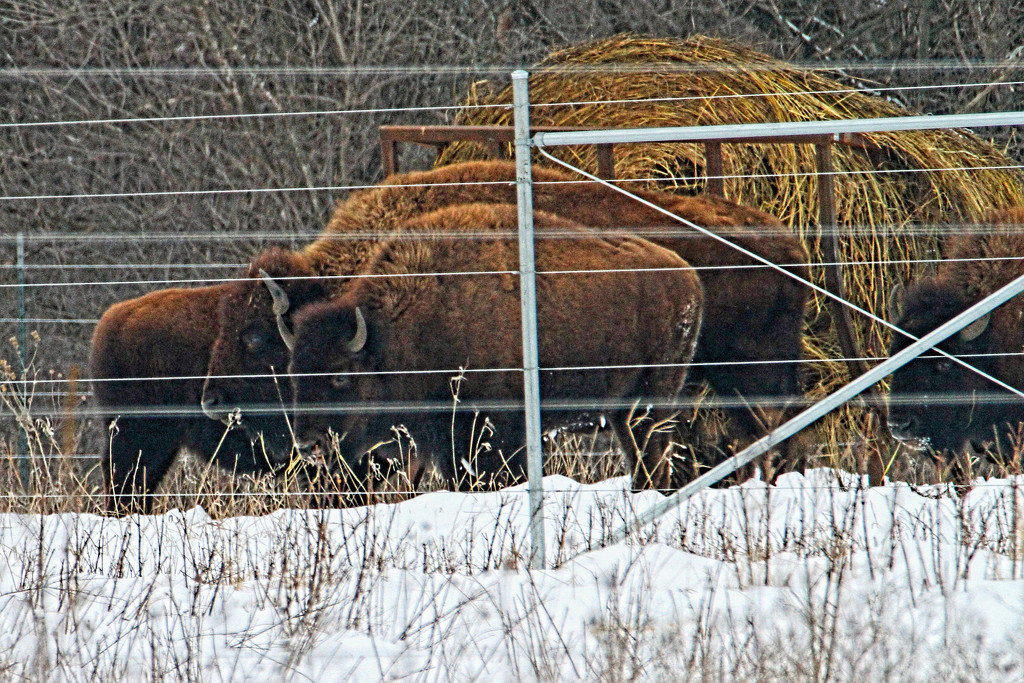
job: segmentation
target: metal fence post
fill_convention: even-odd
[[[28,360],[27,351],[28,338],[26,318],[27,317],[26,294],[27,277],[26,276],[24,234],[20,232],[17,235],[17,276],[18,280],[17,297],[17,316],[19,321],[17,329],[18,352],[23,379],[27,379],[27,364]],[[18,450],[17,457],[20,477],[23,487],[27,492],[30,488],[30,464],[29,459],[28,436],[26,430],[22,428],[18,433]]]
[[[545,567],[545,546],[543,516],[543,446],[541,436],[538,344],[532,188],[532,175],[529,112],[528,72],[521,70],[512,73],[515,137],[516,178],[519,233],[519,263],[521,303],[526,440],[528,464],[528,488],[530,512],[530,549],[529,566],[536,569]]]

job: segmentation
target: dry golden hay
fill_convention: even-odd
[[[594,127],[642,127],[829,120],[899,116],[913,113],[881,97],[854,89],[816,70],[799,68],[735,43],[702,36],[680,39],[640,37],[624,35],[575,46],[552,54],[530,72],[531,124]],[[836,206],[848,294],[853,302],[883,317],[891,283],[918,276],[930,266],[907,262],[935,257],[942,224],[977,220],[990,208],[1024,204],[1024,176],[1013,161],[991,144],[965,129],[868,134],[867,138],[882,148],[871,152],[841,145],[833,146]],[[823,262],[817,236],[815,153],[812,145],[728,144],[722,149],[726,197],[776,215],[803,237],[815,263]],[[643,180],[648,188],[691,194],[704,190],[704,145],[691,143],[618,145],[615,150],[615,177]],[[512,113],[509,107],[478,107],[511,102],[511,88],[494,88],[487,81],[474,84],[455,120],[461,125],[512,124]],[[841,355],[822,298],[817,296],[808,320],[807,358],[834,359]],[[834,454],[836,444],[858,439],[865,418],[853,407],[820,427]],[[850,379],[844,365],[833,361],[815,364],[810,380],[812,397],[822,396]],[[854,313],[859,341],[867,357],[884,355],[888,335],[883,327]],[[593,173],[598,168],[594,146],[552,149],[554,155]],[[488,151],[477,143],[454,143],[439,158],[438,165],[488,157]],[[818,284],[824,283],[820,267],[814,269]]]

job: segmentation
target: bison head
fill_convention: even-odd
[[[391,379],[378,373],[382,368],[375,350],[380,348],[383,333],[369,308],[352,303],[352,296],[339,301],[312,305],[301,312],[296,325],[296,343],[289,368],[295,400],[294,427],[297,440],[305,449],[319,449],[322,454],[338,454],[349,472],[364,475],[370,460],[389,458],[388,446],[370,441],[376,437],[388,441],[388,432],[393,421],[390,415],[380,415],[368,406],[379,401]]]
[[[977,450],[992,444],[998,435],[1016,426],[1022,416],[1019,399],[973,371],[931,350],[899,369],[892,376],[889,412],[889,430],[896,439],[917,450],[926,450],[939,459],[954,455],[968,448]],[[926,280],[907,290],[902,312],[897,316],[897,326],[919,338],[967,308],[971,304],[957,288],[938,280]],[[981,318],[940,344],[939,348],[1004,381],[1005,367],[997,354],[1008,349],[1002,334],[1003,308]],[[897,333],[890,348],[890,355],[910,345],[911,340]]]
[[[202,398],[202,408],[208,417],[230,423],[232,414],[240,416],[242,425],[251,439],[259,442],[273,463],[287,462],[292,449],[293,440],[288,411],[292,402],[291,385],[284,376],[288,366],[294,314],[302,305],[327,297],[326,285],[315,277],[300,254],[281,250],[269,250],[254,260],[241,280],[232,283],[221,300],[218,336],[213,346]]]

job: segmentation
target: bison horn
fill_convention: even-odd
[[[295,336],[288,328],[282,315],[277,315],[276,320],[279,333],[284,343],[289,351],[293,351],[295,346]]]
[[[359,308],[355,307],[356,328],[357,327],[354,337],[347,343],[347,348],[350,353],[357,353],[363,349],[366,343],[368,336],[367,326],[364,318]]]
[[[290,303],[286,292],[265,270],[260,269],[260,275],[270,294],[273,300],[273,311],[276,317],[277,326],[281,337],[289,351],[294,350],[295,340],[295,336],[288,328],[283,316],[290,309]]]
[[[261,278],[268,289],[273,301],[273,312],[277,315],[282,315],[287,312],[290,306],[288,295],[284,290],[263,268],[259,270]]]
[[[987,313],[961,330],[959,334],[961,341],[966,342],[970,342],[978,338],[986,329],[990,321],[991,313]]]
[[[894,285],[890,291],[888,309],[890,321],[895,321],[899,320],[902,314],[905,296],[905,288],[903,284],[899,282]]]

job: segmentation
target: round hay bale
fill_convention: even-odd
[[[531,125],[602,127],[641,127],[811,121],[899,116],[912,113],[881,97],[854,89],[816,70],[799,68],[733,42],[701,36],[684,39],[638,37],[626,35],[590,42],[553,53],[530,72]],[[965,129],[866,134],[880,149],[869,151],[837,144],[833,146],[836,206],[847,291],[851,301],[883,318],[893,282],[916,277],[931,266],[914,261],[935,258],[943,225],[979,220],[989,208],[1024,204],[1024,177],[1014,162],[993,145]],[[814,145],[768,144],[727,144],[722,147],[726,197],[776,215],[803,238],[816,264],[816,283],[824,283],[819,235]],[[641,187],[691,194],[705,190],[704,146],[693,142],[615,146],[615,173],[617,179],[638,179]],[[850,379],[845,365],[835,360],[841,355],[824,299],[817,295],[807,320],[806,356],[813,361],[807,382],[812,399],[826,395]],[[459,125],[513,124],[511,108],[480,106],[511,103],[511,89],[482,82],[474,84],[455,120]],[[822,421],[818,436],[831,460],[872,432],[861,409],[851,406]],[[856,332],[866,357],[884,356],[889,336],[885,328],[854,312]],[[488,150],[477,143],[454,143],[438,158],[438,165],[489,157]],[[592,146],[549,149],[555,156],[596,174],[596,149]]]

